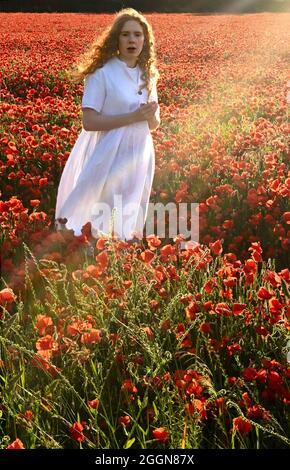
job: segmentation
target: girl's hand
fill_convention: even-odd
[[[137,121],[141,121],[146,120],[148,121],[153,118],[153,117],[155,113],[158,108],[158,103],[153,101],[152,102],[146,103],[142,103],[138,109],[134,112]]]

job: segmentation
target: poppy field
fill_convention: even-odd
[[[154,29],[160,79],[157,85],[162,125],[152,133],[157,161],[150,202],[199,203],[199,244],[181,250],[181,234],[171,239],[150,234],[134,245],[115,239],[92,239],[89,223],[83,227],[83,234],[76,238],[71,230],[55,231],[54,216],[57,190],[62,170],[81,129],[81,101],[84,85],[72,82],[66,72],[105,26],[110,23],[113,15],[0,13],[0,219],[1,267],[0,306],[0,449],[170,449],[270,449],[289,448],[290,394],[289,344],[290,336],[289,281],[290,216],[289,123],[290,84],[289,79],[290,13],[268,13],[235,15],[145,14]],[[94,254],[86,252],[87,243],[93,242]]]

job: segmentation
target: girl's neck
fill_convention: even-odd
[[[118,59],[127,65],[127,67],[132,68],[136,68],[137,66],[137,61],[130,61],[130,62],[124,59],[119,56],[118,55]]]

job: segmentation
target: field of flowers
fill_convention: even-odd
[[[186,249],[180,249],[181,238],[160,239],[153,234],[132,246],[117,240],[94,240],[95,254],[89,258],[84,249],[92,239],[89,225],[83,227],[83,236],[75,237],[71,231],[55,232],[53,223],[57,187],[63,168],[81,128],[81,100],[83,85],[71,82],[65,73],[103,27],[111,21],[111,15],[2,13],[0,17],[0,211],[1,273],[0,296],[0,448],[183,448],[289,448],[290,369],[287,360],[287,341],[290,337],[289,304],[290,193],[288,79],[290,52],[289,14],[268,13],[236,15],[147,14],[155,32],[160,79],[158,87],[162,123],[153,134],[156,156],[156,167],[151,202],[199,202],[200,245]]]

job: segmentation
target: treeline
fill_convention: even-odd
[[[143,12],[191,12],[195,13],[218,12],[250,12],[273,11],[290,11],[290,0],[254,0],[245,2],[238,0],[130,0],[126,1],[118,0],[22,0],[0,0],[0,11],[5,12],[87,12],[95,13],[108,12],[115,12],[125,7],[132,7]]]

